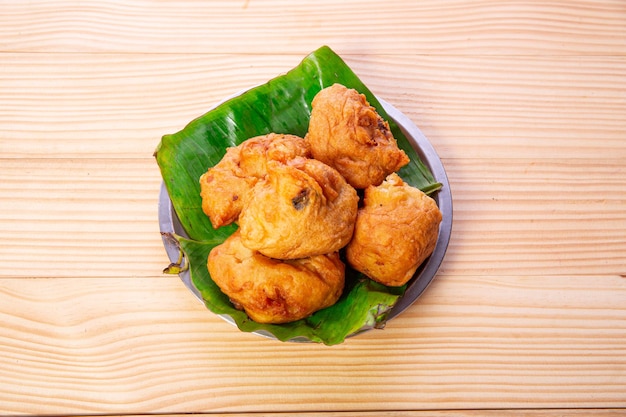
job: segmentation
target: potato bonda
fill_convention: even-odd
[[[286,323],[304,318],[319,310],[335,303],[343,291],[345,272],[345,266],[341,261],[337,252],[294,260],[280,260],[269,258],[243,245],[238,230],[220,245],[212,249],[209,255],[207,265],[211,277],[237,308],[245,310],[249,317],[258,323]]]
[[[349,265],[376,281],[389,286],[400,286],[409,281],[419,266],[433,251],[437,242],[442,215],[435,201],[420,190],[405,183],[396,173],[389,175],[381,185],[368,187],[365,191],[363,205],[359,210],[353,238],[346,248],[346,257]]]

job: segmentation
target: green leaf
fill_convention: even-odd
[[[218,314],[230,314],[241,330],[248,331],[266,330],[282,341],[301,336],[311,340],[331,344],[340,343],[344,338],[365,326],[380,327],[384,322],[385,314],[402,294],[403,289],[391,289],[374,283],[361,275],[349,271],[344,295],[336,305],[320,312],[306,320],[282,325],[262,325],[249,320],[243,312],[237,311],[211,280],[206,267],[206,258],[212,247],[223,242],[237,227],[233,225],[215,230],[201,208],[199,178],[210,167],[220,161],[229,146],[236,146],[251,137],[269,133],[289,133],[303,137],[307,132],[312,100],[320,90],[337,82],[363,93],[372,106],[388,121],[399,146],[405,151],[412,161],[398,172],[406,182],[426,192],[436,190],[439,186],[399,128],[388,116],[378,100],[338,55],[325,45],[309,55],[294,69],[223,103],[191,122],[179,132],[164,136],[154,153],[174,209],[189,239],[179,239],[181,247],[187,256],[193,282],[202,294],[209,309]]]
[[[200,242],[178,237],[181,248],[186,254],[193,283],[201,294],[208,309],[217,314],[226,314],[231,316],[241,330],[247,332],[264,331],[272,334],[278,339],[284,341],[300,337],[313,341],[333,345],[343,342],[346,337],[364,329],[382,326],[387,312],[391,309],[405,288],[392,289],[376,283],[355,273],[347,277],[347,287],[339,301],[332,306],[317,312],[306,319],[284,324],[260,324],[249,319],[245,313],[234,308],[226,296],[212,280],[206,266],[208,255],[212,248],[216,246],[216,242]]]

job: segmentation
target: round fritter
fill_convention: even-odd
[[[209,255],[207,266],[212,279],[229,298],[238,309],[243,309],[252,320],[261,323],[286,323],[307,317],[316,311],[333,305],[338,299],[343,291],[345,275],[345,267],[337,253],[316,256],[303,259],[283,261],[269,258],[244,246],[241,241],[238,230],[222,244],[213,248]]]
[[[218,228],[236,221],[241,211],[246,195],[260,179],[266,175],[268,161],[286,162],[296,157],[310,157],[310,150],[307,143],[299,136],[272,133],[267,135],[251,138],[236,147],[228,148],[224,157],[214,166],[201,176],[200,183],[203,211],[209,217],[214,228]]]
[[[389,286],[400,286],[409,281],[419,266],[433,251],[436,245],[442,215],[434,200],[418,189],[404,183],[397,174],[391,174],[379,187],[370,186],[365,190],[363,206],[359,210],[353,238],[346,248],[346,259],[351,266],[376,281]]]
[[[358,197],[356,192],[337,171],[322,162],[313,159],[297,158],[285,164],[272,162],[268,163],[268,177],[256,185],[246,201],[239,219],[242,241],[246,246],[267,256],[278,259],[294,259],[334,252],[345,246],[351,240],[358,207]]]
[[[410,159],[398,146],[388,124],[367,101],[365,96],[340,84],[335,84],[320,91],[313,100],[309,128],[305,140],[310,144],[313,157],[337,169],[354,188],[363,189],[370,185],[379,185],[386,177],[408,163]]]

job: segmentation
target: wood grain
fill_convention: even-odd
[[[346,61],[373,91],[410,117],[425,133],[443,158],[626,158],[623,140],[626,132],[626,57],[505,57],[348,55]],[[5,158],[38,157],[49,158],[90,157],[144,158],[151,155],[163,134],[175,132],[224,98],[287,71],[299,63],[303,56],[280,55],[269,60],[263,55],[202,55],[42,54],[3,54],[3,75],[0,79],[0,108],[7,109],[0,113],[0,155]]]
[[[448,257],[443,266],[443,272],[495,275],[502,274],[587,274],[593,271],[615,275],[626,275],[626,217],[624,210],[626,199],[626,172],[622,159],[542,159],[532,160],[493,159],[487,160],[454,159],[444,161],[450,178],[454,205],[453,236]]]
[[[0,175],[0,198],[3,202],[0,209],[0,262],[3,276],[42,277],[66,276],[89,277],[152,275],[159,272],[169,263],[161,242],[158,219],[158,198],[161,180],[156,162],[152,159],[69,159],[35,160],[13,159],[3,160]]]
[[[611,275],[626,275],[626,210],[626,174],[622,159],[585,160],[539,159],[444,159],[452,189],[454,210],[452,238],[441,274],[495,275],[523,273],[527,275],[605,273]],[[153,276],[168,264],[159,234],[157,212],[160,177],[154,159],[4,159],[0,174],[0,277],[55,277]]]
[[[625,407],[626,369],[626,305],[626,280],[619,277],[600,276],[482,277],[448,276],[435,281],[422,298],[383,330],[366,333],[334,347],[276,342],[241,332],[204,309],[176,278],[17,279],[0,279],[0,345],[4,346],[0,362],[0,411],[4,413],[41,413],[52,414],[108,412],[246,412],[347,411],[370,410],[457,409],[543,408]]]
[[[626,6],[620,0],[595,2],[579,0],[564,2],[546,2],[527,0],[508,0],[504,2],[447,0],[440,2],[408,2],[400,0],[387,1],[383,4],[373,0],[336,2],[331,0],[294,2],[278,1],[213,1],[187,0],[183,2],[157,2],[144,0],[84,2],[65,0],[61,3],[44,0],[26,2],[3,1],[0,16],[0,51],[37,52],[61,51],[74,52],[110,52],[193,53],[210,51],[217,53],[279,54],[288,53],[306,54],[324,42],[343,53],[440,54],[509,55],[602,55],[623,53],[626,36]]]
[[[548,409],[544,410],[526,409],[520,410],[422,410],[400,411],[385,411],[381,410],[377,411],[339,412],[312,412],[298,413],[299,416],[306,417],[423,417],[469,417],[484,416],[489,417],[493,416],[504,417],[539,417],[588,416],[590,415],[602,417],[622,417],[624,413],[624,409],[587,409],[583,410],[567,409]],[[252,413],[209,413],[213,417],[256,417],[260,414]],[[263,413],[262,417],[283,417],[285,413]],[[189,414],[159,414],[165,417],[184,417],[189,416]],[[140,417],[140,415],[125,415],[122,417]],[[205,414],[192,414],[195,415],[207,415]]]
[[[626,3],[622,1],[449,0],[439,1],[264,1],[36,0],[25,2],[0,1],[0,415],[171,415],[347,417],[616,416],[626,413],[626,140]],[[161,178],[152,154],[162,134],[175,132],[223,98],[285,72],[322,44],[337,51],[374,92],[406,114],[422,129],[444,161],[454,200],[453,235],[438,276],[420,299],[382,330],[368,332],[335,347],[281,343],[241,332],[206,310],[176,277],[160,274],[168,261],[158,231],[157,204]]]

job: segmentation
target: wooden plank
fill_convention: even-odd
[[[625,157],[623,139],[626,135],[626,61],[623,56],[597,58],[588,56],[556,58],[530,57],[448,57],[418,56],[409,58],[394,56],[375,59],[356,57],[350,62],[371,89],[401,110],[424,132],[442,157],[449,158],[597,158]]]
[[[297,413],[301,417],[478,417],[490,417],[494,416],[501,417],[539,417],[588,416],[590,415],[602,417],[623,417],[624,413],[624,409],[549,409],[544,410],[526,409],[518,410],[421,410],[399,411],[369,411],[347,412],[343,411],[333,412],[311,412]],[[258,417],[259,413],[192,413],[190,414],[159,414],[159,416],[166,417],[192,417],[196,416],[225,417]],[[284,417],[285,413],[263,413],[262,417]],[[141,417],[146,415],[121,415],[118,417]]]
[[[0,279],[0,412],[6,414],[26,413],[45,414],[232,412],[329,412],[369,410],[394,411],[406,410],[527,409],[530,403],[535,409],[626,408],[626,338],[626,279],[608,276],[502,276],[486,278],[455,275],[436,280],[418,302],[381,330],[368,332],[335,347],[277,342],[241,332],[204,309],[176,278],[137,277],[82,279]]]
[[[623,165],[623,159],[606,160],[576,159],[547,159],[529,160],[493,159],[487,160],[453,159],[444,162],[450,179],[454,206],[453,229],[449,255],[442,267],[443,273],[496,274],[569,274],[598,272],[626,276],[626,216],[623,211],[626,200],[626,170]]]
[[[136,55],[66,54],[3,54],[4,75],[0,79],[0,107],[6,109],[0,115],[0,154],[4,157],[145,157],[151,156],[163,135],[176,132],[223,99],[241,90],[265,81],[297,65],[302,57],[286,57],[282,60],[260,58],[250,59],[240,55],[234,56]]]
[[[375,93],[400,109],[419,126],[443,158],[626,158],[626,117],[626,57],[518,57],[346,55],[346,61]],[[5,158],[150,157],[163,134],[176,132],[224,98],[251,86],[256,85],[287,71],[300,62],[304,55],[283,55],[268,57],[263,55],[71,54],[5,54],[3,58],[3,74],[0,80],[0,155]]]
[[[84,277],[105,276],[152,275],[161,271],[169,262],[161,242],[158,219],[158,198],[161,180],[156,162],[151,158],[141,159],[66,159],[2,160],[0,195],[0,262],[3,276],[73,276]]]
[[[298,413],[298,417],[426,417],[484,417],[490,417],[494,416],[501,417],[551,417],[576,416],[623,417],[624,413],[624,409],[615,408],[611,409],[599,408],[580,410],[565,408],[559,409],[535,410],[534,409],[516,410],[422,410],[398,411],[360,411],[356,412],[346,411],[310,413]],[[234,413],[236,414],[228,413],[192,414],[195,416],[228,417],[259,417],[258,413]],[[283,417],[285,413],[263,413],[259,416],[265,417]],[[160,416],[167,417],[186,417],[190,414],[160,414]],[[125,415],[119,417],[141,417],[141,415],[129,416]]]
[[[527,275],[564,274],[593,274],[626,275],[626,211],[626,173],[622,159],[572,160],[480,159],[444,159],[451,186],[454,206],[452,238],[440,274],[498,275],[523,273]],[[55,277],[151,276],[158,273],[169,263],[160,239],[157,208],[161,179],[154,159],[36,159],[0,159],[0,276]]]
[[[336,2],[331,0],[294,2],[278,0],[260,2],[245,0],[234,2],[189,0],[182,2],[157,2],[144,0],[84,2],[73,0],[58,2],[39,0],[26,2],[2,2],[0,14],[0,50],[23,52],[106,52],[197,53],[206,52],[229,53],[306,53],[323,44],[329,44],[344,53],[519,55],[566,55],[577,54],[602,55],[624,53],[626,34],[626,9],[620,0],[594,2],[575,0],[568,3],[512,0],[503,2],[449,0],[442,2],[409,2],[398,0],[388,1],[383,4],[373,0]]]

